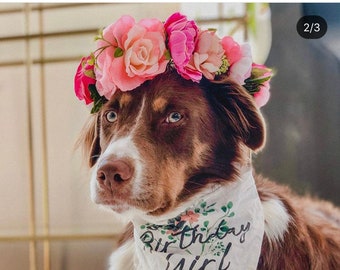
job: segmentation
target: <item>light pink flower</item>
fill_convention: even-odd
[[[265,105],[269,101],[270,95],[270,79],[273,75],[272,70],[268,68],[264,65],[253,63],[252,66],[253,71],[251,72],[257,75],[256,77],[257,79],[268,78],[269,76],[269,79],[261,84],[260,85],[260,90],[254,94],[255,103],[259,108]]]
[[[240,45],[233,40],[232,37],[224,37],[222,40],[222,45],[225,52],[225,55],[230,65],[229,70],[229,77],[236,82],[241,85],[243,85],[245,80],[250,77],[252,66],[252,58],[250,45],[246,44]]]
[[[259,108],[265,105],[269,101],[270,95],[270,90],[269,92],[270,86],[269,81],[265,81],[260,87],[260,89],[258,92],[254,93],[254,99],[256,104]]]
[[[171,56],[178,73],[183,77],[187,79],[191,79],[198,82],[201,78],[201,73],[187,66],[191,58],[195,48],[199,29],[198,28],[194,21],[187,20],[187,17],[179,13],[175,13],[169,17],[165,23],[164,27],[168,36],[168,46],[170,50]]]
[[[246,79],[250,77],[251,73],[252,64],[252,60],[251,49],[249,44],[242,44],[241,47],[242,56],[241,59],[236,62],[232,65],[230,66],[229,71],[229,77],[236,82],[241,85],[243,85],[245,80]]]
[[[214,32],[206,30],[208,31],[202,31],[199,35],[197,44],[192,58],[189,64],[194,67],[199,71],[209,80],[213,80],[217,71],[218,71],[222,64],[222,58],[224,54],[223,48],[221,44],[221,40],[216,36]]]
[[[240,45],[236,42],[235,42],[233,38],[229,36],[225,36],[222,40],[222,45],[225,52],[226,57],[228,61],[229,65],[233,65],[235,62],[239,61],[242,57],[242,53]]]
[[[112,58],[108,57],[102,57],[101,60],[101,68],[95,67],[96,80],[97,79],[96,83],[96,87],[99,94],[109,100],[113,93],[117,90],[117,86],[114,82],[115,68],[113,65]],[[106,49],[110,51],[110,48]]]
[[[84,100],[86,104],[93,102],[89,89],[89,85],[93,84],[94,86],[96,82],[96,79],[94,73],[94,60],[91,55],[87,57],[83,57],[77,69],[77,71],[74,78],[74,85],[75,93],[79,100]]]
[[[98,92],[108,98],[115,92],[117,88],[123,91],[131,90],[137,87],[147,80],[153,79],[157,75],[164,72],[168,61],[165,56],[166,50],[164,28],[162,22],[156,19],[146,19],[142,20],[137,24],[131,16],[122,16],[116,23],[112,24],[105,29],[103,33],[103,39],[98,42],[97,59],[97,67],[95,71],[97,76],[97,85]]]

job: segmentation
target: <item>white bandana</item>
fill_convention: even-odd
[[[221,269],[256,269],[260,253],[264,230],[263,211],[250,169],[234,182],[223,186],[213,186],[209,191],[202,194],[194,201],[179,210],[177,216],[157,223],[139,220],[134,220],[137,262],[136,269],[154,270],[170,270],[179,269],[186,270]]]

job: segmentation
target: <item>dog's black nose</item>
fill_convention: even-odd
[[[132,178],[133,174],[133,170],[132,167],[128,161],[118,159],[116,160],[104,160],[102,163],[101,161],[97,170],[97,180],[101,185],[105,185],[107,187],[111,189],[113,185],[123,182],[128,181]]]

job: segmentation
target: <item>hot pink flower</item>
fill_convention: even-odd
[[[251,74],[252,62],[251,48],[250,48],[249,44],[240,45],[234,41],[232,37],[224,37],[222,40],[222,45],[225,52],[225,55],[230,65],[229,70],[229,77],[236,82],[241,85],[243,85],[245,79],[249,78],[250,74]]]
[[[153,79],[157,75],[165,71],[168,61],[165,56],[166,50],[164,28],[162,22],[156,19],[146,19],[142,20],[137,24],[131,16],[122,16],[116,23],[112,24],[105,29],[103,33],[103,38],[98,42],[97,59],[98,68],[96,68],[97,84],[98,92],[108,98],[115,92],[117,87],[123,91],[131,90],[137,87],[147,80]]]
[[[96,81],[94,73],[94,60],[92,56],[87,56],[89,57],[83,57],[77,69],[77,71],[74,78],[74,85],[75,93],[79,100],[84,100],[86,104],[93,102],[93,100],[91,97],[90,92],[88,87],[92,84],[95,85]]]
[[[164,26],[168,36],[168,44],[174,64],[178,72],[182,76],[187,79],[191,79],[194,81],[199,81],[201,78],[201,73],[187,66],[191,58],[194,51],[199,30],[197,26],[194,21],[187,20],[187,17],[179,13],[175,13],[169,17],[165,23]]]
[[[191,60],[190,65],[194,66],[197,70],[201,72],[208,80],[213,80],[217,71],[218,71],[222,64],[222,58],[224,54],[223,48],[221,44],[221,40],[216,36],[214,32],[210,31],[202,31],[199,35],[198,40],[195,51]]]

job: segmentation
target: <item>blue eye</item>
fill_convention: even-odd
[[[175,123],[179,121],[183,118],[181,114],[178,112],[172,112],[167,116],[166,121],[168,123]]]
[[[105,116],[106,116],[107,121],[112,123],[116,121],[118,117],[118,114],[114,111],[108,111]]]

